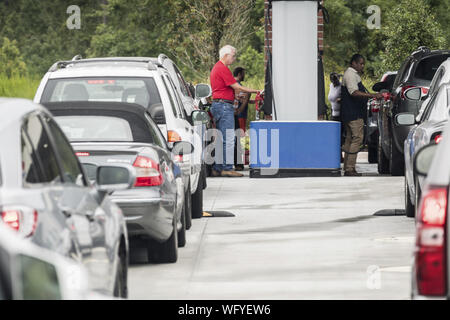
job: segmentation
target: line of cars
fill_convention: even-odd
[[[404,175],[404,196],[406,217],[415,217],[416,237],[411,282],[411,298],[416,299],[450,299],[450,265],[448,261],[450,251],[448,213],[450,177],[450,85],[450,50],[430,50],[425,47],[420,47],[405,60],[391,85],[383,81],[374,85],[373,91],[387,92],[386,100],[369,103],[368,108],[375,111],[378,123],[378,148],[377,153],[378,171],[382,174],[389,173],[394,176]]]
[[[203,135],[205,126],[210,120],[208,114],[195,106],[192,87],[185,80],[173,62],[163,54],[156,58],[137,57],[82,59],[78,56],[70,61],[60,61],[54,64],[42,79],[33,102],[21,99],[0,99],[0,139],[4,152],[0,153],[0,201],[1,221],[28,242],[78,263],[87,273],[88,292],[124,298],[128,296],[127,281],[129,250],[135,245],[145,245],[150,262],[172,263],[177,261],[178,248],[186,245],[186,231],[192,226],[192,218],[201,218],[203,210],[202,192],[206,185]],[[208,85],[200,85],[201,96],[194,97],[200,99],[212,94]],[[8,273],[2,274],[8,284]],[[26,297],[10,294],[5,297]],[[54,295],[63,299],[68,295]]]
[[[374,85],[373,90],[378,91],[387,90],[387,99],[382,104],[377,113],[378,129],[379,135],[377,161],[378,163],[378,172],[381,174],[390,174],[394,176],[402,176],[405,172],[405,164],[404,143],[415,124],[397,123],[397,115],[401,113],[413,113],[416,117],[422,109],[426,106],[433,93],[431,89],[437,89],[436,84],[433,88],[433,78],[442,62],[446,61],[450,56],[450,50],[431,50],[426,47],[420,47],[405,59],[397,73],[393,82],[381,82]],[[414,92],[421,91],[421,99],[409,99],[406,94],[411,91]]]

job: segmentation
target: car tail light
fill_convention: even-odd
[[[441,134],[437,134],[434,138],[435,143],[437,144],[442,140],[442,136]]]
[[[416,87],[412,85],[407,85],[401,88],[401,99],[406,99],[405,94],[404,96],[404,92],[408,89]]]
[[[180,163],[184,162],[183,161],[183,155],[175,155],[174,158],[175,162]]]
[[[1,215],[2,221],[7,225],[13,229],[17,231],[24,237],[28,237],[33,235],[35,231],[37,226],[38,212],[34,209],[22,206],[6,206],[2,208]]]
[[[446,187],[442,188],[431,187],[425,190],[420,205],[419,219],[417,225],[416,249],[415,254],[416,272],[417,286],[420,295],[429,296],[442,296],[446,295],[447,288],[446,269],[446,222],[447,210],[448,192]]]
[[[159,164],[158,164],[153,160],[147,157],[142,156],[138,156],[133,164],[136,169],[136,174],[137,178],[134,186],[137,187],[158,186],[163,183],[163,179]]]
[[[173,142],[182,141],[181,137],[180,136],[177,132],[172,130],[168,130],[168,142]]]
[[[90,153],[88,152],[76,152],[76,154],[75,152],[76,156],[80,157],[83,156],[90,156]]]
[[[421,87],[422,93],[423,96],[427,95],[429,91],[429,88],[427,87]]]

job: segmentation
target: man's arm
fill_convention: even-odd
[[[238,82],[235,83],[230,86],[236,91],[241,91],[249,93],[257,93],[260,91],[258,90],[257,90],[241,86]]]
[[[374,98],[379,99],[383,97],[384,96],[380,93],[377,93],[373,94],[364,92],[357,90],[351,94],[351,96],[361,98]]]
[[[238,114],[242,113],[246,106],[248,105],[250,97],[250,94],[246,93],[243,97],[241,101],[241,106],[237,109],[236,113]]]

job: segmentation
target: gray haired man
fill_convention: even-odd
[[[217,128],[222,134],[222,159],[216,149],[215,162],[212,173],[213,176],[233,177],[243,177],[241,173],[232,170],[234,161],[234,142],[235,136],[234,132],[235,128],[234,121],[234,108],[235,90],[250,93],[257,93],[260,91],[241,86],[234,77],[229,67],[236,60],[236,49],[230,45],[226,45],[220,49],[219,53],[220,59],[215,65],[211,71],[210,78],[213,102],[210,110],[213,116]]]

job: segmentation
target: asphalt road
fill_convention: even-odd
[[[179,249],[179,261],[175,264],[147,264],[145,251],[137,249],[132,252],[132,264],[129,270],[129,299],[136,299],[299,299],[409,299],[412,252],[414,245],[414,220],[402,215],[403,203],[403,177],[377,176],[376,165],[367,164],[367,154],[361,152],[356,169],[365,173],[363,177],[258,179],[243,178],[208,178],[208,186],[204,194],[204,211],[225,211],[233,213],[236,217],[212,217],[193,220],[193,225],[187,234],[187,246]]]

